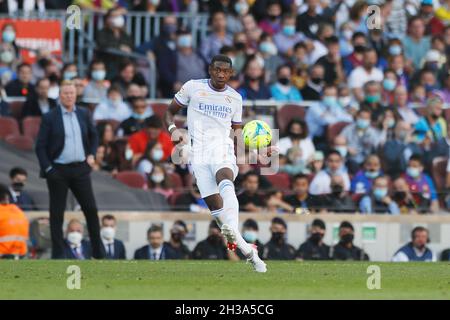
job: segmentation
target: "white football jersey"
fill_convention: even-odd
[[[240,94],[232,88],[227,86],[222,90],[217,90],[211,86],[210,79],[188,80],[175,95],[175,100],[181,105],[187,107],[187,122],[189,135],[191,139],[191,149],[195,152],[204,152],[205,149],[215,148],[227,145],[233,145],[233,141],[230,137],[231,124],[240,124],[242,121],[242,98]]]

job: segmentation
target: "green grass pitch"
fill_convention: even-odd
[[[220,299],[395,299],[450,299],[450,263],[399,263],[355,262],[281,262],[269,261],[267,274],[258,274],[252,271],[251,266],[242,262],[218,261],[161,261],[157,262],[145,261],[65,261],[34,260],[11,261],[0,260],[0,299]],[[367,289],[367,269],[368,265],[378,265],[381,269],[381,290],[371,290]],[[81,289],[67,290],[67,280],[70,275],[66,273],[69,265],[78,265],[81,271]]]

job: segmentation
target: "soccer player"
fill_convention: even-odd
[[[227,247],[231,250],[238,248],[253,266],[256,272],[266,272],[266,264],[259,258],[257,249],[245,241],[239,231],[239,204],[237,199],[233,182],[238,173],[234,148],[234,142],[230,134],[230,129],[240,132],[242,128],[242,96],[226,84],[233,74],[232,63],[230,58],[224,55],[217,55],[212,58],[209,68],[210,79],[191,80],[185,83],[176,94],[165,115],[165,120],[169,131],[175,144],[181,143],[190,145],[189,160],[201,194],[218,224],[227,242]],[[174,124],[173,117],[182,107],[187,107],[188,142],[181,131]],[[241,133],[236,135],[237,139],[242,139]],[[240,140],[237,144],[243,145]]]

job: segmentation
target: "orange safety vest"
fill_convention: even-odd
[[[27,218],[21,209],[14,204],[5,204],[7,205],[0,204],[0,255],[19,255],[24,256],[27,252],[27,242],[29,235],[29,223]]]

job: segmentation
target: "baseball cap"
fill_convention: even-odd
[[[432,6],[433,4],[433,0],[422,0],[421,3],[422,6],[428,5]]]

